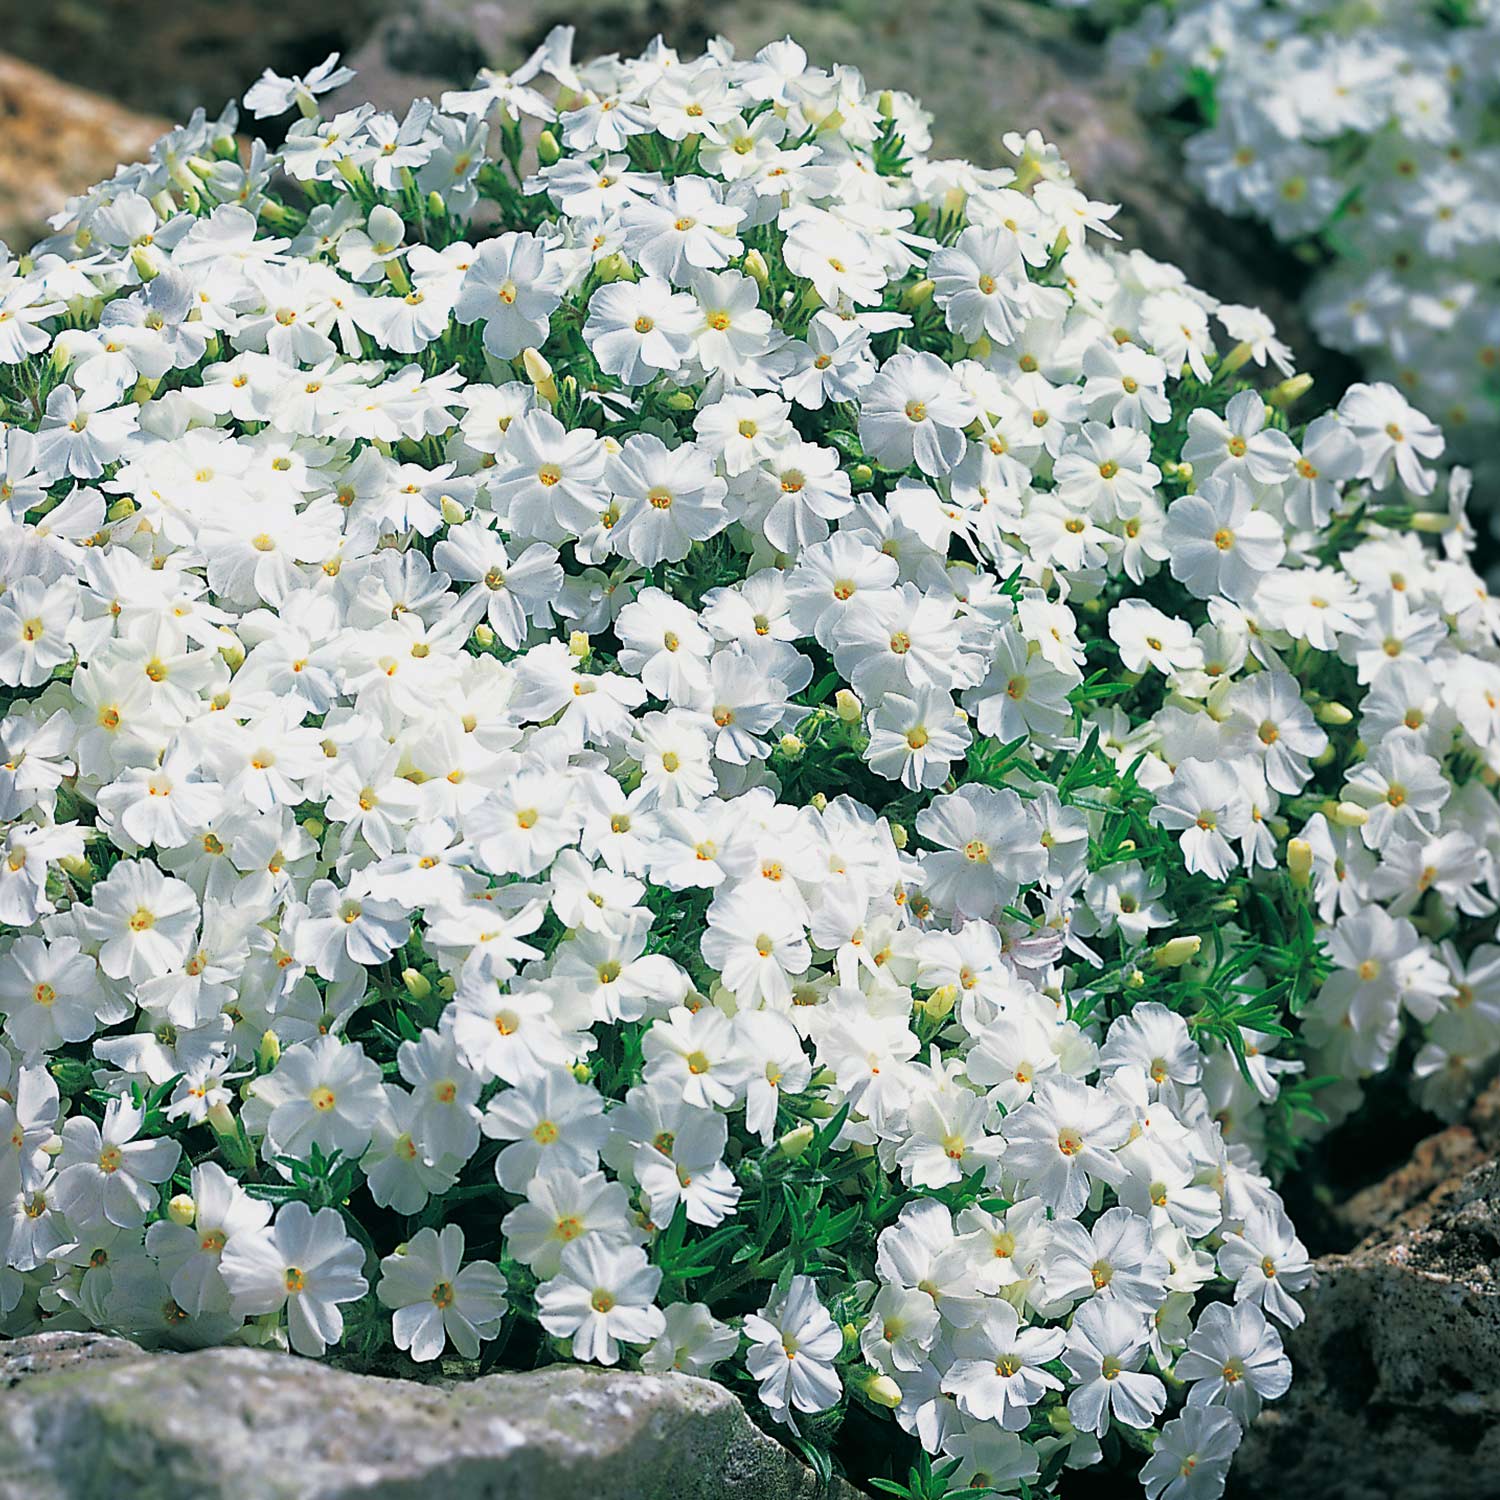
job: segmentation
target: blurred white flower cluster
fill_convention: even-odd
[[[0,1326],[102,1327],[171,1346],[257,1340],[360,1362],[573,1358],[715,1374],[787,1426],[810,1459],[867,1477],[905,1473],[919,1445],[953,1486],[1050,1492],[1064,1464],[1137,1469],[1150,1497],[1216,1494],[1244,1425],[1291,1377],[1276,1326],[1297,1324],[1310,1262],[1267,1177],[1420,1024],[1423,1099],[1454,1108],[1500,1040],[1500,952],[1482,945],[1500,847],[1500,616],[1470,566],[1462,504],[1425,509],[1441,439],[1392,386],[1364,386],[1304,424],[1282,348],[1263,318],[1195,291],[1174,268],[1108,246],[1110,217],[1038,136],[1010,136],[1011,167],[930,159],[919,105],[810,64],[797,44],[575,64],[562,29],[521,69],[392,117],[364,105],[320,114],[343,69],[257,83],[250,108],[299,115],[274,151],[200,116],[58,216],[55,234],[0,275]],[[851,1408],[881,1417],[886,1446],[839,1438]]]
[[[1303,249],[1316,270],[1304,298],[1308,319],[1324,344],[1357,357],[1371,378],[1391,382],[1442,426],[1457,457],[1475,466],[1480,508],[1500,505],[1500,466],[1493,457],[1500,436],[1500,77],[1500,7],[1488,0],[1457,4],[1402,0],[1352,7],[1327,0],[1167,0],[1142,7],[1105,0],[1092,8],[1108,25],[1132,18],[1112,36],[1111,55],[1138,77],[1148,107],[1195,114],[1199,126],[1186,142],[1188,173],[1215,209],[1264,221],[1277,239]]]

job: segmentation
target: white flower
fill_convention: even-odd
[[[651,1373],[674,1371],[701,1376],[710,1376],[715,1365],[732,1355],[739,1346],[739,1333],[713,1316],[706,1305],[701,1303],[673,1303],[664,1310],[665,1328],[663,1334],[640,1355],[641,1368]]]
[[[815,1284],[809,1276],[794,1276],[783,1293],[744,1321],[744,1334],[752,1343],[745,1360],[750,1374],[760,1382],[759,1397],[777,1419],[791,1422],[795,1411],[807,1413],[825,1410],[838,1403],[842,1387],[833,1363],[842,1350],[843,1336],[818,1298]]]
[[[662,1270],[649,1264],[643,1251],[632,1245],[612,1244],[597,1236],[589,1236],[565,1246],[558,1275],[542,1283],[535,1291],[539,1320],[548,1333],[560,1338],[571,1338],[574,1358],[612,1365],[619,1360],[621,1343],[643,1345],[663,1335],[666,1319],[653,1301],[662,1278]]]
[[[1248,1425],[1260,1411],[1262,1401],[1284,1395],[1291,1382],[1291,1364],[1283,1351],[1280,1338],[1254,1302],[1242,1301],[1233,1306],[1216,1302],[1205,1309],[1183,1355],[1178,1360],[1174,1371],[1180,1380],[1192,1382],[1187,1398],[1190,1406],[1225,1405],[1240,1423]]]
[[[1205,482],[1198,493],[1177,498],[1168,509],[1164,538],[1172,575],[1197,597],[1206,599],[1221,595],[1237,603],[1248,603],[1261,576],[1276,567],[1286,552],[1281,529],[1273,516],[1254,507],[1254,497],[1244,482],[1213,480]]]
[[[344,1325],[340,1305],[363,1297],[369,1286],[360,1269],[365,1255],[358,1242],[346,1233],[338,1211],[322,1207],[315,1214],[301,1201],[292,1201],[280,1208],[272,1227],[236,1233],[225,1246],[219,1268],[236,1315],[265,1315],[286,1309],[291,1347],[300,1354],[316,1356],[341,1339]]]
[[[454,316],[463,324],[483,323],[484,348],[496,359],[506,359],[545,342],[550,314],[560,304],[557,269],[549,265],[544,245],[531,234],[505,233],[483,244],[468,267],[454,307]]]
[[[183,882],[167,876],[147,861],[127,860],[116,865],[105,880],[95,887],[84,919],[91,936],[99,943],[99,965],[110,978],[139,981],[176,968],[186,957],[199,922],[199,905],[191,888]]]
[[[421,1228],[406,1244],[382,1260],[377,1295],[382,1305],[394,1309],[393,1332],[396,1344],[418,1362],[437,1359],[449,1341],[458,1353],[466,1359],[477,1358],[482,1340],[494,1337],[507,1310],[505,1278],[491,1261],[471,1261],[460,1269],[465,1243],[462,1229],[449,1223],[440,1232],[430,1227]]]
[[[71,1116],[63,1126],[55,1191],[57,1205],[80,1230],[107,1223],[129,1228],[143,1224],[158,1201],[157,1185],[169,1179],[182,1152],[176,1141],[138,1138],[145,1121],[143,1109],[119,1097],[107,1104],[101,1125],[82,1115]]]
[[[1141,1470],[1141,1478],[1148,1500],[1216,1500],[1222,1492],[1230,1463],[1243,1435],[1240,1427],[1231,1415],[1222,1409],[1188,1407],[1177,1417],[1163,1425],[1151,1456]]]
[[[941,475],[956,467],[966,448],[962,429],[978,414],[975,406],[944,361],[929,353],[904,350],[885,363],[862,396],[859,435],[867,450],[884,466],[900,470],[914,464],[926,474]]]
[[[583,333],[602,370],[629,385],[643,385],[658,372],[679,369],[689,352],[698,321],[697,306],[691,297],[674,291],[670,283],[654,276],[636,283],[616,282],[604,285],[592,294]]]
[[[1068,1396],[1068,1415],[1077,1427],[1103,1437],[1112,1419],[1134,1428],[1149,1428],[1166,1405],[1166,1389],[1156,1376],[1139,1372],[1148,1351],[1144,1316],[1119,1301],[1092,1299],[1075,1312],[1062,1358],[1079,1383]]]
[[[934,299],[945,311],[950,328],[971,342],[986,337],[1004,343],[1014,338],[1030,305],[1032,290],[1015,236],[1005,229],[971,227],[964,229],[952,246],[940,248],[928,260],[928,274],[935,286]]]
[[[1009,1431],[1023,1431],[1029,1420],[1031,1408],[1050,1390],[1062,1390],[1062,1381],[1041,1367],[1060,1356],[1068,1336],[1061,1328],[1021,1327],[1018,1313],[1008,1302],[998,1301],[979,1321],[953,1336],[954,1361],[943,1376],[942,1389],[955,1396],[961,1409],[978,1420],[994,1420]]]

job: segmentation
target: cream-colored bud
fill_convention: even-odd
[[[1340,801],[1335,807],[1330,820],[1344,827],[1363,827],[1369,820],[1369,813],[1363,806],[1347,801]]]
[[[1427,534],[1440,534],[1451,530],[1455,523],[1454,517],[1446,512],[1415,511],[1411,516],[1408,523],[1411,530]]]
[[[569,640],[569,651],[572,656],[581,660],[587,659],[591,654],[592,648],[588,633],[582,630],[575,630],[570,633]]]
[[[1293,883],[1298,889],[1304,889],[1308,886],[1313,866],[1313,849],[1308,841],[1299,838],[1290,840],[1287,847],[1287,864],[1289,873]]]
[[[790,1159],[796,1159],[806,1152],[816,1134],[814,1127],[809,1123],[804,1123],[781,1135],[776,1144],[777,1153]]]
[[[931,300],[935,290],[935,282],[929,278],[923,278],[907,289],[901,297],[902,307],[911,312],[924,305]]]
[[[442,495],[440,502],[440,513],[445,524],[452,526],[461,525],[467,518],[467,511],[455,498],[449,495]]]
[[[891,1377],[881,1374],[870,1380],[865,1387],[864,1394],[872,1403],[887,1409],[894,1409],[900,1406],[904,1398],[900,1387]]]
[[[543,130],[540,134],[537,141],[537,153],[540,164],[544,166],[549,166],[560,160],[562,152],[556,137],[551,130]]]
[[[1332,727],[1341,727],[1350,723],[1355,715],[1343,702],[1329,700],[1319,704],[1315,711],[1315,716],[1319,722]]]
[[[193,1223],[196,1213],[195,1201],[189,1193],[178,1193],[170,1199],[167,1208],[167,1217],[173,1224],[184,1227],[189,1226]]]
[[[257,1046],[256,1053],[257,1066],[261,1072],[269,1072],[275,1067],[281,1056],[281,1043],[274,1030],[267,1029],[263,1034]]]
[[[744,257],[743,265],[744,273],[757,283],[763,292],[766,288],[770,278],[769,267],[762,254],[757,249],[751,249]]]
[[[1192,960],[1202,948],[1202,938],[1197,935],[1183,935],[1171,939],[1156,949],[1153,955],[1153,961],[1158,968],[1174,968],[1183,966]]]
[[[1299,374],[1282,381],[1267,394],[1267,404],[1274,407],[1286,408],[1297,401],[1310,390],[1314,382],[1311,375]]]
[[[527,378],[537,390],[539,395],[551,405],[555,406],[559,399],[558,391],[551,365],[537,348],[529,347],[522,351],[522,362]]]
[[[403,969],[401,977],[404,987],[412,998],[419,1001],[427,999],[432,993],[432,983],[418,969],[411,967]]]
[[[949,984],[942,986],[932,992],[922,1003],[922,1008],[933,1022],[941,1022],[951,1014],[957,1002],[959,993],[958,986]]]
[[[863,713],[863,704],[857,695],[849,688],[840,688],[835,697],[835,706],[838,718],[845,723],[858,723]]]

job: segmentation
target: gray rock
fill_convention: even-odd
[[[425,1384],[351,1374],[286,1355],[235,1347],[184,1354],[151,1354],[122,1339],[59,1331],[0,1345],[0,1500],[222,1500],[546,1500],[813,1500],[824,1492],[816,1478],[785,1448],[753,1425],[735,1396],[722,1386],[683,1375],[654,1376],[569,1366],[494,1376],[454,1385]],[[836,1483],[830,1500],[854,1500],[855,1491]]]
[[[1318,1284],[1304,1296],[1307,1322],[1286,1340],[1296,1373],[1288,1396],[1264,1412],[1246,1436],[1231,1479],[1234,1495],[1256,1500],[1269,1495],[1324,1500],[1492,1500],[1500,1495],[1500,1163],[1492,1161],[1437,1185],[1429,1198],[1346,1254],[1320,1257]]]

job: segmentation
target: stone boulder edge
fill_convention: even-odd
[[[730,1390],[699,1378],[562,1366],[441,1385],[354,1374],[275,1352],[228,1347],[183,1354],[149,1353],[124,1339],[55,1331],[0,1344],[0,1500],[155,1500],[168,1494],[215,1500],[547,1500],[856,1500],[857,1492],[838,1481],[829,1491],[791,1452],[755,1426]]]

